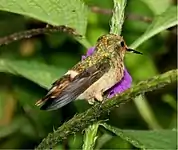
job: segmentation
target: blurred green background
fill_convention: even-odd
[[[54,130],[64,122],[70,119],[74,114],[82,112],[90,107],[86,102],[78,101],[72,103],[54,112],[48,112],[42,111],[34,105],[36,101],[46,94],[46,90],[34,82],[30,81],[25,78],[18,75],[13,75],[9,73],[0,73],[0,149],[11,148],[17,148],[30,149],[36,147],[45,136]],[[0,47],[0,59],[5,60],[10,60],[6,65],[29,73],[29,76],[36,76],[35,72],[41,72],[41,76],[48,77],[48,72],[53,71],[55,66],[59,70],[55,73],[60,77],[66,71],[81,59],[81,55],[85,53],[86,49],[72,37],[60,32],[41,35],[11,43]],[[122,129],[176,129],[176,83],[154,92],[145,93],[144,99],[136,99],[125,104],[118,108],[116,108],[109,114],[103,117],[103,119],[109,118],[109,124]],[[143,56],[128,54],[125,59],[125,64],[133,79],[134,84],[140,81],[169,70],[177,68],[176,63],[177,51],[176,38],[177,40],[176,26],[168,30],[163,31],[141,45],[137,50],[143,52]],[[128,0],[126,11],[126,17],[123,28],[122,34],[128,46],[144,33],[153,17],[166,9],[169,5],[177,5],[175,0],[162,0],[160,4],[149,5],[143,0]],[[109,24],[111,16],[110,10],[114,7],[111,0],[84,0],[90,9],[86,36],[92,45],[94,45],[98,37],[109,32]],[[17,32],[40,27],[45,27],[45,23],[23,16],[4,12],[0,12],[0,37],[2,37]],[[130,144],[113,135],[109,135],[102,127],[99,132],[97,143],[102,148],[108,149],[111,148],[133,148]],[[79,134],[70,137],[60,144],[58,148],[67,149],[77,149],[82,147],[83,139],[83,134]],[[28,62],[21,65],[15,60],[23,60]],[[103,145],[101,138],[106,135],[106,141]],[[33,66],[34,72],[30,74],[30,66]],[[102,9],[107,9],[106,12],[98,12]],[[50,68],[46,69],[46,65],[50,65]],[[35,68],[36,64],[40,66]]]

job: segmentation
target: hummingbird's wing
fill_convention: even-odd
[[[110,64],[106,61],[103,63],[104,62],[96,64],[86,69],[82,72],[73,78],[73,79],[68,75],[63,76],[63,77],[55,82],[52,87],[49,91],[47,95],[42,99],[37,102],[36,105],[42,105],[41,109],[44,110],[54,110],[62,107],[74,100],[88,88],[95,82],[100,78],[102,77],[104,73],[105,73],[109,70],[110,66]]]

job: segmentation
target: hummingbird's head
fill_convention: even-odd
[[[127,45],[126,45],[124,40],[123,37],[115,34],[107,34],[105,35],[104,35],[100,37],[99,38],[97,41],[99,47],[100,45],[101,49],[103,49],[107,50],[112,53],[112,52],[116,52],[120,54],[123,58],[126,52],[130,52],[138,54],[142,54],[142,53],[132,49],[128,48]]]

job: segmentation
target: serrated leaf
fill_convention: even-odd
[[[0,10],[19,14],[31,17],[40,20],[49,24],[58,26],[59,25],[66,25],[77,30],[81,35],[85,35],[86,28],[87,24],[87,13],[88,11],[86,7],[82,1],[78,0],[28,0],[1,0],[0,5]]]
[[[164,30],[173,26],[177,25],[178,23],[177,14],[177,10],[176,6],[172,6],[160,15],[155,18],[152,23],[148,28],[143,35],[138,38],[130,47],[134,49],[136,48],[144,42],[155,35]]]
[[[122,130],[115,127],[113,127],[105,123],[104,124],[100,124],[104,127],[114,133],[118,136],[134,145],[136,147],[144,149],[166,149],[164,150],[172,149],[172,150],[176,149],[176,137],[177,131],[171,130],[154,130],[150,131],[142,130]]]
[[[86,130],[85,128],[84,142],[83,146],[83,150],[89,150],[90,148],[90,150],[94,149],[95,144],[97,137],[97,133],[99,125],[99,123],[95,123],[97,124],[90,125]]]
[[[20,76],[24,76],[23,77],[28,79],[38,84],[42,87],[45,88],[49,88],[54,81],[55,80],[59,78],[64,72],[66,70],[56,68],[53,66],[49,66],[45,64],[37,62],[29,61],[13,61],[4,59],[0,59],[0,72],[5,72]]]

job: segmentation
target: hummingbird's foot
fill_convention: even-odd
[[[90,105],[94,105],[94,103],[98,102],[102,102],[103,101],[103,97],[101,93],[98,93],[94,95],[94,98],[89,99],[88,102]]]
[[[100,104],[103,100],[102,94],[100,93],[98,93],[93,96],[95,97],[90,98],[88,101],[88,102],[90,105],[94,105],[95,103],[99,103],[100,101]]]
[[[88,102],[91,106],[92,105],[95,103],[95,99],[93,98],[92,98],[88,100]]]
[[[104,101],[103,100],[103,98],[102,93],[98,93],[96,94],[95,95],[95,100],[99,101],[100,102]]]

